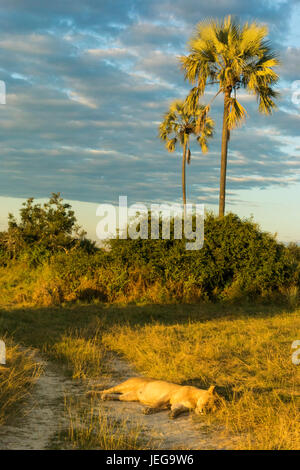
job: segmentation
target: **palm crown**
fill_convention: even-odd
[[[267,27],[259,25],[255,22],[241,25],[229,15],[222,21],[215,20],[205,21],[198,24],[195,34],[190,41],[190,54],[180,58],[187,79],[197,86],[192,89],[188,99],[189,108],[193,109],[198,99],[204,92],[206,85],[211,84],[219,84],[219,92],[228,93],[230,97],[229,104],[228,124],[231,129],[239,124],[244,119],[246,112],[236,98],[236,93],[239,88],[244,88],[257,97],[260,111],[269,114],[275,106],[274,99],[277,95],[272,86],[278,81],[278,74],[271,68],[280,64],[266,39],[268,31]],[[231,92],[235,94],[231,98]]]
[[[231,129],[240,125],[246,116],[246,111],[237,98],[237,90],[243,88],[256,96],[259,104],[259,111],[266,114],[270,114],[275,106],[274,98],[279,94],[273,88],[279,77],[272,68],[280,64],[266,37],[269,29],[254,22],[241,25],[229,15],[223,21],[213,20],[205,21],[198,24],[196,31],[189,44],[190,54],[180,58],[186,78],[194,85],[187,98],[187,109],[191,112],[196,108],[200,98],[203,94],[207,85],[217,85],[218,89],[212,101],[221,92],[224,96],[224,106],[222,138],[220,183],[219,215],[224,217],[228,142]],[[198,118],[198,126],[203,125],[203,120],[210,108],[210,103]]]
[[[202,116],[205,109],[205,106],[201,104],[197,104],[192,113],[188,111],[186,103],[181,100],[175,100],[170,106],[169,111],[165,114],[163,122],[159,126],[159,138],[164,141],[169,152],[173,152],[176,148],[176,144],[180,143],[183,148],[186,144],[186,153],[185,155],[187,163],[190,163],[191,156],[190,147],[190,135],[194,133],[203,153],[206,153],[208,149],[207,140],[213,135],[214,121],[207,115],[201,127],[197,125],[199,116]]]
[[[192,112],[189,112],[185,101],[177,100],[170,105],[169,111],[165,114],[163,122],[159,126],[159,138],[166,143],[166,147],[170,153],[176,149],[176,144],[179,143],[183,148],[182,173],[182,184],[184,211],[185,213],[186,199],[186,185],[185,168],[186,162],[189,164],[191,160],[190,141],[190,136],[194,134],[201,148],[202,152],[206,153],[208,149],[207,140],[213,136],[214,122],[207,114],[205,105],[197,104],[194,108]]]

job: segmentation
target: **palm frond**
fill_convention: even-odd
[[[207,151],[207,140],[213,136],[214,125],[214,121],[209,115],[210,105],[206,105],[198,103],[199,97],[195,91],[195,95],[191,94],[185,101],[181,100],[176,100],[171,103],[168,112],[165,113],[164,118],[159,127],[159,138],[165,142],[166,147],[169,152],[173,152],[178,142],[183,148],[185,144],[187,145],[186,160],[189,164],[191,160],[191,152],[189,146],[189,137],[193,134],[200,138],[200,144],[203,151]],[[194,100],[193,105],[187,101],[189,97]]]
[[[230,130],[236,127],[240,126],[246,117],[247,114],[245,108],[240,104],[236,98],[230,98],[228,106],[228,118],[227,123],[228,121],[228,127]]]
[[[202,135],[197,137],[197,141],[199,144],[201,148],[201,150],[203,153],[207,153],[208,150],[207,139],[205,136],[206,135]]]
[[[277,98],[279,97],[279,93],[275,91],[271,88],[267,86],[265,87],[260,87],[257,91],[257,96],[259,104],[259,111],[265,114],[271,114],[273,110],[277,107],[275,102],[274,102],[273,98]]]
[[[197,119],[195,129],[195,133],[198,134],[203,133],[206,123],[208,113],[210,109],[210,107],[209,105],[199,108],[199,109],[196,115],[197,117]]]
[[[172,139],[168,139],[166,142],[166,147],[169,153],[170,152],[174,152],[176,146],[177,140],[176,136],[175,138]]]
[[[187,112],[191,114],[195,114],[196,111],[199,104],[200,93],[198,87],[193,87],[187,96],[185,102]]]
[[[268,29],[265,25],[259,24],[255,21],[248,23],[241,24],[233,17],[229,15],[223,21],[210,19],[201,22],[197,25],[194,33],[189,43],[189,55],[180,57],[181,65],[187,80],[195,86],[187,97],[187,106],[189,111],[195,110],[200,97],[204,94],[206,88],[210,81],[219,83],[219,91],[225,92],[228,87],[232,89],[243,87],[258,98],[260,112],[268,112],[275,107],[274,99],[277,95],[272,88],[278,80],[278,75],[274,69],[279,65],[279,61],[267,39]],[[239,125],[245,117],[245,109],[233,101],[230,106],[231,111],[229,120],[232,126]],[[200,120],[198,129],[200,132]]]

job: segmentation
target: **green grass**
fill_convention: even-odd
[[[222,319],[232,320],[250,318],[268,318],[287,311],[293,311],[279,304],[241,303],[234,304],[224,303],[216,304],[212,303],[159,305],[138,305],[134,304],[122,305],[113,305],[97,303],[91,304],[80,303],[66,304],[61,306],[43,307],[29,307],[9,305],[0,305],[0,334],[8,333],[13,335],[16,341],[25,346],[31,346],[42,349],[46,346],[51,346],[61,339],[62,335],[66,334],[70,329],[89,328],[95,329],[99,327],[99,319],[103,328],[108,328],[121,325],[141,326],[158,322],[165,325],[180,324],[185,324],[190,321],[198,321],[205,322],[214,319]]]

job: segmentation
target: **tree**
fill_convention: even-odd
[[[173,152],[175,149],[178,142],[183,148],[182,171],[182,185],[184,212],[185,214],[186,206],[186,161],[189,165],[191,160],[190,139],[191,134],[195,135],[203,153],[206,153],[208,149],[207,140],[213,136],[214,122],[208,115],[204,113],[206,108],[204,105],[198,103],[190,114],[187,109],[186,103],[181,100],[176,100],[171,105],[162,122],[159,127],[159,138],[166,143],[166,147],[169,152]],[[203,118],[199,120],[200,116]]]
[[[61,250],[68,252],[70,249],[82,246],[93,249],[94,243],[85,238],[86,234],[77,223],[74,212],[68,203],[64,203],[59,193],[52,193],[50,200],[42,205],[34,203],[34,198],[30,198],[25,202],[20,210],[20,219],[19,223],[12,214],[9,214],[8,223],[8,230],[0,238],[0,242],[9,256],[15,258],[22,252],[27,250],[32,251],[53,253]]]
[[[187,105],[190,112],[195,108],[207,85],[217,85],[218,90],[215,96],[221,93],[224,95],[224,103],[222,137],[220,183],[219,216],[223,218],[225,210],[225,198],[228,143],[231,129],[241,125],[246,116],[246,111],[237,99],[237,90],[244,88],[250,93],[255,95],[259,104],[259,111],[269,115],[275,107],[274,99],[279,94],[272,89],[279,77],[272,68],[279,65],[279,61],[266,38],[268,31],[267,27],[254,22],[241,25],[231,16],[227,16],[223,21],[212,20],[200,22],[197,26],[195,34],[189,42],[189,55],[180,57],[185,76],[194,86],[187,98]]]

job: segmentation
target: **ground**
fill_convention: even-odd
[[[0,334],[12,338],[21,347],[36,351],[36,362],[42,365],[43,371],[31,391],[31,395],[19,403],[0,428],[1,448],[13,449],[48,448],[144,448],[215,449],[236,448],[295,449],[300,447],[299,422],[299,401],[300,393],[299,370],[291,361],[291,342],[299,337],[300,329],[300,311],[272,305],[232,305],[228,304],[120,306],[75,304],[57,308],[4,307],[0,313]],[[85,393],[94,383],[100,383],[104,388],[120,382],[133,375],[142,375],[165,379],[178,383],[188,383],[204,388],[215,383],[222,400],[221,409],[212,415],[197,417],[191,414],[178,418],[180,426],[168,418],[167,412],[146,416],[142,414],[143,406],[137,403],[107,402],[87,398]]]

